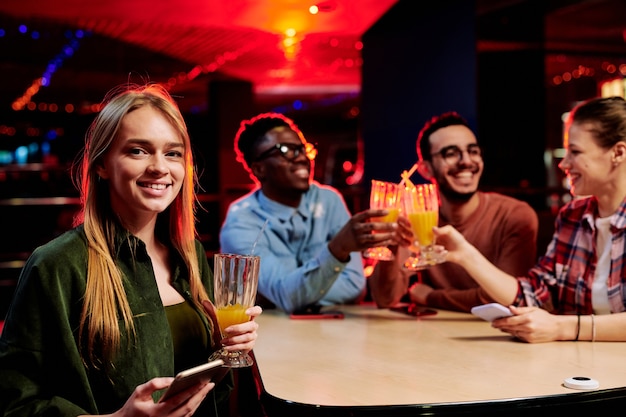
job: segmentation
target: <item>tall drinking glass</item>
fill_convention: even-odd
[[[227,337],[224,329],[232,325],[248,322],[251,318],[245,314],[245,310],[254,305],[257,292],[260,257],[253,255],[243,255],[218,253],[214,255],[214,294],[217,319],[222,337]],[[228,352],[224,348],[212,355],[210,359],[224,359],[224,366],[236,368],[251,366],[253,362],[252,358],[245,352]]]
[[[433,229],[438,223],[439,203],[437,190],[434,184],[420,184],[412,186],[405,187],[402,192],[402,203],[405,214],[411,224],[414,237],[414,242],[411,249],[415,252],[404,262],[404,268],[411,270],[420,270],[437,264],[443,262],[445,258],[436,252],[434,247],[435,243],[435,239]]]
[[[389,223],[397,221],[399,215],[401,199],[400,192],[401,187],[395,183],[376,180],[372,180],[370,196],[370,209],[386,209],[390,211],[387,215],[382,217],[372,218],[372,221]],[[377,260],[392,260],[394,257],[392,252],[386,247],[377,247],[367,249],[363,254],[364,257]]]

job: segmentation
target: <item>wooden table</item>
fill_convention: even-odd
[[[505,411],[509,415],[516,410],[523,416],[532,408],[534,416],[543,413],[554,415],[555,410],[581,412],[588,406],[591,414],[597,416],[599,404],[608,407],[617,401],[626,402],[626,343],[596,342],[557,342],[537,344],[527,344],[493,328],[486,322],[469,314],[440,311],[435,315],[417,318],[368,305],[337,307],[346,314],[344,319],[309,320],[292,320],[283,312],[267,310],[259,318],[259,335],[254,351],[262,391],[261,399],[269,415],[317,416],[400,415],[455,415],[473,412],[498,415]],[[599,381],[600,387],[595,390],[573,390],[563,386],[563,379],[574,376],[590,377]]]

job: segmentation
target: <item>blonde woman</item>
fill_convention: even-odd
[[[233,378],[226,378],[214,389],[214,383],[198,385],[166,401],[156,401],[178,371],[204,362],[223,343],[230,350],[252,350],[257,336],[257,325],[254,321],[230,327],[229,336],[221,341],[212,320],[212,274],[202,244],[195,238],[195,175],[190,140],[184,120],[176,104],[162,87],[152,84],[118,89],[108,96],[101,111],[88,130],[78,179],[82,200],[82,210],[73,229],[35,250],[23,269],[0,339],[0,414],[66,416],[109,414],[120,416],[183,416],[192,414],[201,406],[203,415],[224,415]],[[258,306],[246,311],[253,318],[262,313]]]

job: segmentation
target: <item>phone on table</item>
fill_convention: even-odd
[[[182,371],[176,375],[173,381],[158,401],[163,401],[189,388],[202,382],[206,382],[211,381],[217,384],[228,372],[229,368],[225,367],[223,359],[217,359],[210,362]]]
[[[389,308],[392,311],[416,317],[435,315],[438,314],[436,310],[432,309],[412,303],[408,304],[394,306]]]
[[[328,310],[322,311],[322,307],[318,305],[312,305],[293,312],[288,316],[292,319],[344,319],[344,313],[340,311],[332,310]]]
[[[317,313],[307,313],[297,312],[291,313],[289,317],[292,319],[344,319],[344,313],[337,311],[321,311]]]
[[[471,313],[485,320],[490,322],[494,320],[499,318],[508,317],[513,315],[510,309],[498,303],[490,303],[474,307],[471,309]]]

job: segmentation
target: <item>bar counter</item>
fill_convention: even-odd
[[[372,304],[334,307],[345,314],[345,319],[292,320],[285,313],[275,310],[266,310],[259,318],[259,335],[254,351],[261,402],[267,415],[364,416],[463,415],[477,412],[481,415],[526,415],[532,410],[533,415],[551,414],[568,411],[573,415],[588,412],[596,416],[602,408],[626,404],[626,343],[604,342],[555,342],[535,344],[524,343],[491,327],[489,323],[469,314],[438,310],[436,315],[417,318],[377,307]],[[599,388],[591,390],[573,390],[564,386],[563,381],[569,377],[588,377],[599,381]]]

